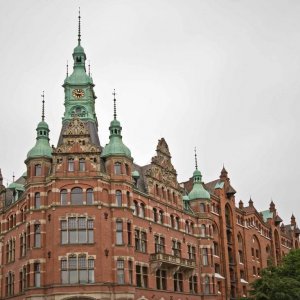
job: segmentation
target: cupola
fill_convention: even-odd
[[[43,91],[42,98],[43,98],[42,103],[42,119],[40,123],[39,121],[37,128],[36,127],[37,134],[36,143],[34,147],[28,152],[27,156],[27,160],[33,158],[45,157],[50,158],[52,157],[52,149],[49,143],[49,132],[50,132],[48,124],[45,122],[44,107],[45,109],[44,93]]]
[[[197,157],[196,150],[195,152],[195,168],[196,168],[193,174],[193,187],[190,193],[188,194],[189,200],[204,199],[210,200],[210,195],[208,191],[206,191],[203,185],[202,179],[202,175],[200,171],[198,170]]]
[[[115,90],[113,94],[114,96],[114,119],[111,121],[109,129],[110,131],[109,143],[105,145],[105,146],[102,152],[101,157],[105,158],[111,156],[123,156],[132,159],[131,154],[131,152],[127,146],[123,143],[121,134],[122,128],[120,123],[117,119],[116,108],[116,101],[115,94],[116,96]]]

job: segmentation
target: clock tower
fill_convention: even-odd
[[[85,65],[86,59],[86,55],[84,49],[81,45],[81,18],[79,13],[78,20],[78,43],[73,52],[73,72],[69,75],[68,73],[63,85],[64,89],[65,97],[64,105],[65,109],[64,115],[62,119],[63,124],[58,144],[59,146],[62,141],[62,134],[70,122],[76,117],[86,124],[90,134],[92,143],[100,147],[100,144],[98,134],[98,124],[95,109],[95,104],[96,96],[94,92],[94,85],[90,74],[87,74]]]

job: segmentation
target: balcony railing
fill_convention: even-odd
[[[163,263],[166,267],[168,266],[172,267],[177,266],[189,269],[192,269],[196,267],[196,261],[194,260],[178,257],[171,255],[163,253],[153,253],[155,254],[150,254],[150,262],[159,262]]]

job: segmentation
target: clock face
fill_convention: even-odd
[[[72,93],[73,97],[77,98],[78,99],[84,96],[84,91],[81,89],[74,89]]]

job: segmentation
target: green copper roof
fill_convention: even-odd
[[[259,213],[263,214],[262,215],[265,223],[266,221],[267,223],[267,219],[271,218],[272,220],[273,216],[273,212],[269,211],[270,210],[266,210]]]
[[[127,146],[123,144],[121,133],[122,127],[120,126],[120,122],[116,120],[113,120],[110,127],[109,128],[111,133],[110,136],[110,140],[108,144],[106,144],[103,150],[101,155],[102,157],[106,157],[114,155],[121,156],[125,156],[131,158],[131,152]]]
[[[27,154],[27,158],[46,157],[51,158],[52,156],[52,149],[49,143],[49,130],[50,132],[48,125],[45,121],[41,121],[38,125],[36,130],[37,132],[36,144],[35,145]]]
[[[183,198],[184,201],[188,201],[189,200],[189,196],[188,195],[184,195]]]
[[[193,178],[194,182],[193,187],[190,193],[188,194],[189,200],[202,199],[210,199],[210,195],[209,192],[204,189],[202,182],[202,176],[201,172],[197,169],[196,169],[193,174]]]
[[[20,191],[25,191],[24,185],[20,184],[21,183],[12,182],[8,187],[8,189],[12,189]]]
[[[217,182],[215,186],[215,189],[222,189],[224,186],[224,182],[220,181],[221,182]]]
[[[139,178],[140,176],[139,172],[136,170],[132,172],[132,177],[135,178]]]

